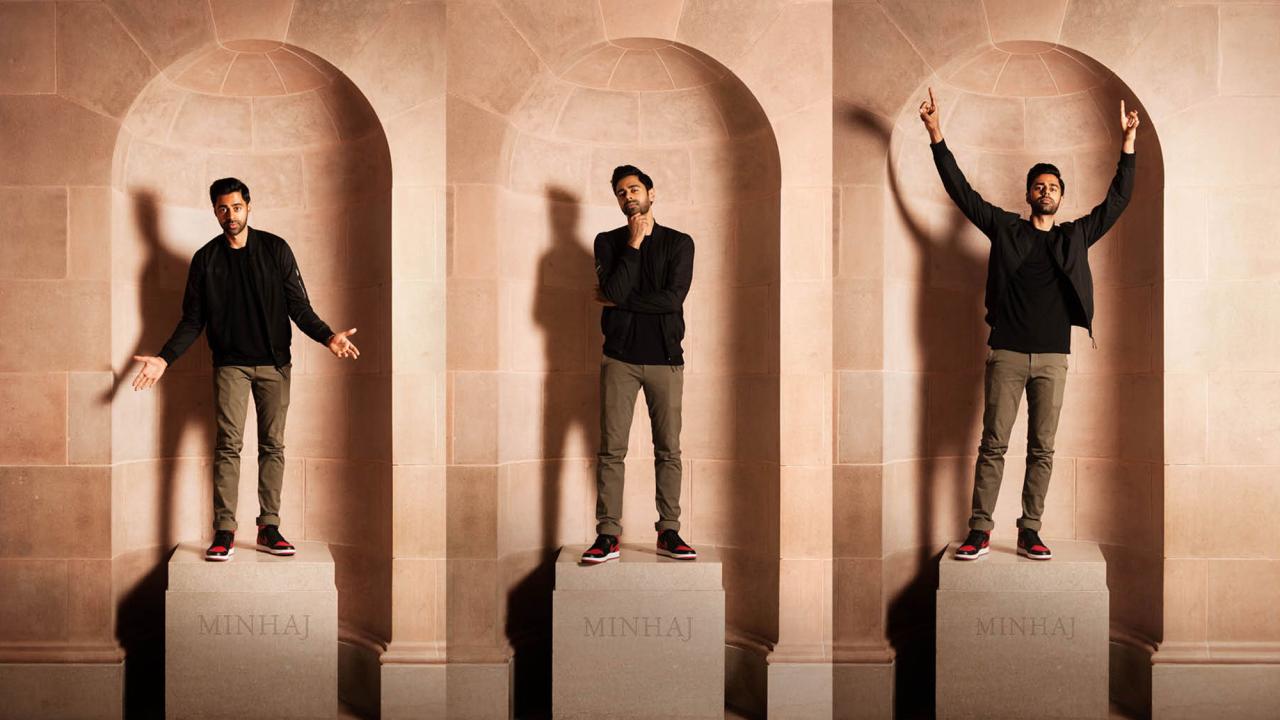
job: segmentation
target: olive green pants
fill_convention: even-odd
[[[1039,530],[1052,469],[1055,439],[1063,400],[1069,355],[1056,353],[1029,354],[1003,350],[990,350],[985,368],[983,428],[976,465],[970,528],[990,532],[994,526],[993,517],[1003,475],[1005,454],[1024,390],[1028,400],[1028,441],[1025,474],[1022,493],[1022,514],[1017,523],[1019,528]]]
[[[253,396],[257,418],[258,438],[258,477],[259,515],[256,521],[258,525],[280,525],[280,500],[285,468],[284,436],[289,397],[291,367],[287,365],[281,368],[270,366],[224,366],[215,368],[213,376],[216,436],[213,470],[214,529],[234,531],[237,527],[236,514],[241,463],[240,459],[249,395]]]
[[[668,529],[679,530],[681,479],[682,470],[680,443],[683,366],[629,364],[604,356],[600,373],[601,429],[597,468],[597,494],[596,513],[598,534],[621,535],[625,460],[637,393],[643,389],[650,419],[654,444],[657,521],[654,528],[659,532]]]

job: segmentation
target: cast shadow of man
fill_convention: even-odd
[[[167,561],[179,537],[175,521],[181,510],[176,506],[180,447],[187,433],[195,433],[205,447],[212,447],[211,391],[209,384],[170,370],[155,388],[156,460],[159,466],[154,518],[123,517],[125,524],[153,524],[159,543],[151,553],[138,553],[145,569],[138,572],[138,581],[119,602],[116,625],[117,636],[126,653],[126,716],[131,717],[163,717],[164,708],[164,687],[154,679],[164,675],[164,594],[167,584]],[[139,368],[132,356],[156,354],[176,324],[175,305],[155,302],[156,287],[184,286],[190,260],[169,250],[176,243],[166,242],[159,223],[160,203],[154,194],[140,191],[132,196],[133,219],[139,240],[145,245],[146,260],[137,282],[140,331],[137,345],[120,360],[111,390],[100,399],[103,404],[112,404],[121,393],[134,392],[128,386]],[[188,350],[188,363],[199,357],[202,342]],[[141,432],[141,428],[124,428],[124,432]]]
[[[541,426],[541,509],[539,546],[543,553],[542,563],[509,592],[506,633],[516,654],[515,700],[517,716],[550,710],[552,591],[554,587],[554,567],[562,535],[560,511],[564,483],[572,480],[567,467],[579,461],[568,457],[574,436],[584,437],[593,444],[598,432],[598,417],[594,406],[596,377],[591,373],[558,371],[566,360],[566,349],[583,348],[584,323],[566,323],[564,302],[588,303],[591,287],[578,285],[593,276],[594,256],[578,235],[581,199],[574,193],[554,185],[545,191],[550,247],[539,260],[532,317],[543,334],[545,365],[550,370],[544,378]],[[578,367],[583,359],[575,357],[573,367]],[[581,317],[575,311],[568,318]]]
[[[965,246],[964,237],[970,230],[967,219],[953,206],[937,232],[925,226],[906,198],[919,192],[903,186],[891,156],[886,166],[893,206],[885,212],[897,212],[908,241],[916,245],[915,295],[913,302],[915,345],[921,365],[915,397],[924,405],[918,408],[914,447],[918,449],[919,488],[916,503],[915,563],[910,582],[889,601],[886,631],[897,655],[896,707],[907,717],[932,717],[935,644],[934,623],[939,552],[937,534],[960,529],[963,518],[948,519],[954,507],[938,507],[938,497],[962,498],[966,508],[972,485],[972,454],[976,452],[980,434],[981,374],[976,340],[957,348],[953,336],[940,334],[939,301],[931,296],[932,274],[940,270],[949,277],[948,288],[976,278],[975,299],[980,301],[988,256]],[[858,107],[845,108],[841,121],[854,132],[872,136],[888,155],[893,127],[886,119]],[[931,414],[945,406],[945,416],[931,418]],[[899,240],[886,234],[886,244]],[[943,393],[946,403],[934,398]],[[960,458],[940,458],[958,453]]]

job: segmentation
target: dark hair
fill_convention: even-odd
[[[638,168],[632,165],[622,165],[615,168],[612,174],[610,183],[611,191],[616,191],[617,183],[622,179],[629,176],[636,176],[646,189],[653,189],[653,181],[649,176]]]
[[[233,177],[219,179],[213,182],[209,189],[211,204],[216,204],[218,197],[232,193],[239,192],[246,203],[250,203],[250,192],[248,186],[238,179]]]
[[[1043,174],[1053,174],[1058,180],[1061,194],[1065,196],[1065,183],[1062,178],[1059,170],[1055,165],[1047,163],[1036,163],[1028,172],[1026,180],[1026,190],[1029,192],[1035,178]]]

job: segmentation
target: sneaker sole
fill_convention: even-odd
[[[1018,548],[1017,553],[1021,556],[1034,560],[1048,560],[1052,559],[1052,553],[1041,555],[1032,554],[1023,548]]]
[[[969,555],[956,553],[954,556],[956,560],[967,561],[975,560],[989,553],[989,548],[979,548],[975,554]]]
[[[220,562],[229,561],[232,557],[234,555],[235,549],[231,548],[226,555],[210,555],[206,554],[205,558],[207,561]]]
[[[674,559],[683,560],[688,560],[697,559],[697,553],[685,554],[680,554],[663,549],[658,549],[656,554]]]
[[[281,550],[268,548],[267,547],[259,546],[260,550],[267,553],[277,556],[292,556],[296,554],[296,549]]]
[[[594,565],[603,563],[612,560],[620,558],[620,552],[612,552],[600,558],[590,557],[592,558],[584,557],[580,558],[581,564]]]

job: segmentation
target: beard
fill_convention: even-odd
[[[247,217],[244,221],[228,219],[220,224],[225,234],[232,237],[237,236],[245,231],[247,226]],[[232,227],[232,222],[236,223],[234,229]]]
[[[1042,199],[1030,203],[1030,206],[1032,215],[1045,216],[1051,216],[1056,215],[1061,201],[1054,201],[1051,199]]]
[[[627,203],[623,208],[624,215],[628,217],[639,214],[641,215],[646,214],[649,210],[652,204],[646,200],[644,201],[637,201],[635,204]]]

